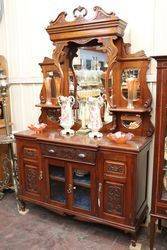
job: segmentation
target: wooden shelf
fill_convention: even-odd
[[[52,105],[42,104],[37,104],[34,106],[44,108],[54,108],[52,109],[57,108],[62,108],[60,106],[51,104]]]
[[[59,181],[64,182],[65,182],[65,178],[63,177],[56,176],[52,175],[50,175],[50,179]]]
[[[110,108],[110,111],[113,112],[119,112],[134,113],[140,113],[151,112],[151,108],[150,107],[148,108],[143,107],[131,109],[124,107],[118,107],[114,108]]]

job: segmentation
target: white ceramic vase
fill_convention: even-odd
[[[60,122],[60,126],[63,127],[63,130],[61,130],[61,134],[64,135],[74,135],[74,130],[71,129],[71,128],[74,124],[74,116],[72,107],[73,107],[75,100],[73,96],[59,96],[58,98],[58,102],[61,107],[61,113]]]
[[[103,136],[103,134],[99,132],[100,129],[103,125],[102,121],[101,116],[100,110],[102,106],[104,101],[102,97],[101,96],[97,98],[95,97],[90,97],[88,98],[89,110],[90,111],[89,113],[90,117],[89,118],[88,128],[92,130],[91,131],[89,134],[89,137],[92,138],[96,137],[99,138]]]

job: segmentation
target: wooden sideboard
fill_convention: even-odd
[[[18,161],[20,172],[20,189],[19,198],[24,201],[32,202],[40,205],[62,214],[67,214],[74,215],[77,219],[82,220],[101,223],[125,230],[135,234],[141,224],[145,218],[147,213],[147,181],[148,155],[151,138],[136,137],[127,144],[119,145],[110,142],[105,135],[99,139],[91,139],[86,135],[76,135],[72,137],[64,137],[60,135],[60,131],[49,130],[39,135],[36,135],[29,131],[22,132],[15,134],[17,146]]]
[[[50,23],[47,29],[51,40],[55,46],[52,58],[45,57],[42,63],[40,63],[44,80],[40,96],[40,103],[35,106],[42,109],[38,122],[47,124],[47,128],[42,134],[34,134],[29,131],[21,132],[15,135],[17,147],[19,170],[20,174],[19,178],[20,184],[19,199],[32,202],[63,214],[69,214],[81,220],[103,223],[133,233],[133,245],[135,245],[135,235],[140,225],[146,217],[147,211],[147,173],[149,158],[149,148],[154,128],[151,122],[151,107],[152,97],[146,81],[146,74],[150,60],[143,51],[130,53],[130,44],[123,43],[123,36],[126,23],[113,13],[106,13],[101,7],[94,7],[95,17],[90,20],[86,18],[87,10],[83,7],[78,7],[73,11],[74,21],[67,21],[65,12],[60,13],[56,19]],[[99,109],[98,116],[102,125],[101,132],[102,138],[90,138],[87,132],[88,125],[86,115],[81,115],[82,105],[88,96],[96,98],[105,98],[105,105]],[[66,97],[72,95],[75,102],[71,111],[75,116],[73,129],[75,136],[62,136],[60,132],[60,113],[59,96]],[[119,131],[126,133],[130,132],[134,134],[133,140],[123,145],[108,141],[107,134]],[[134,85],[130,87],[126,81],[130,78]],[[80,127],[82,133],[86,134],[78,135]]]

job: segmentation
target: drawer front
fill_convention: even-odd
[[[126,176],[126,164],[123,162],[118,162],[107,160],[104,163],[104,174],[115,176],[124,177]]]
[[[81,162],[93,164],[95,164],[96,154],[97,153],[87,150],[83,149],[79,149],[67,147],[58,146],[43,144],[41,145],[42,155],[45,156],[46,156],[58,158],[66,160]]]

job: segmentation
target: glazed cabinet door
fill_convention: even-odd
[[[90,214],[95,214],[95,202],[97,195],[96,180],[95,175],[96,177],[95,170],[95,166],[85,165],[87,164],[75,163],[69,163],[68,162],[71,173],[70,174],[71,176],[69,186],[69,194],[71,197],[71,202],[70,206],[72,210],[79,211],[83,213]]]
[[[64,161],[48,158],[43,158],[43,163],[45,178],[45,199],[48,203],[53,204],[59,207],[67,207],[68,199],[68,195],[67,197],[68,191],[68,181],[67,177],[68,175],[67,170],[68,172],[67,163]]]
[[[25,197],[35,200],[41,200],[42,198],[42,187],[43,173],[41,168],[40,159],[40,152],[37,144],[34,143],[28,140],[17,140],[17,151],[18,157],[19,177],[19,194]]]

